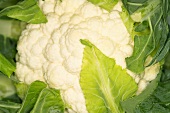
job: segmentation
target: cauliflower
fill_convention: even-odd
[[[80,39],[87,39],[99,48],[105,55],[115,59],[117,65],[119,65],[126,70],[126,65],[125,58],[132,55],[134,43],[123,22],[119,14],[122,10],[121,6],[122,4],[120,1],[111,12],[109,12],[85,0],[63,0],[62,2],[59,0],[46,0],[44,1],[40,0],[38,4],[47,17],[48,21],[46,24],[29,24],[26,28],[22,33],[19,40],[17,48],[18,51],[17,66],[16,74],[20,81],[29,84],[36,80],[40,80],[46,82],[50,87],[58,89],[61,91],[61,94],[64,101],[70,107],[68,111],[71,112],[83,113],[87,113],[84,96],[81,88],[79,83],[80,75],[83,53],[84,46],[80,43]],[[148,82],[154,79],[159,71],[159,63],[146,68],[144,73],[140,75],[135,74],[128,70],[128,72],[135,80],[139,87],[138,92],[139,93],[145,88]]]

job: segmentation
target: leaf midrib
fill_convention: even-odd
[[[115,105],[115,100],[113,96],[112,97],[111,88],[109,87],[110,86],[108,81],[107,83],[107,79],[109,79],[109,78],[105,76],[105,74],[100,70],[103,69],[106,71],[105,69],[100,66],[100,61],[97,55],[96,54],[94,47],[92,50],[92,54],[93,52],[95,59],[96,57],[96,63],[97,69],[99,73],[97,74],[101,74],[99,76],[99,81],[103,81],[101,82],[101,86],[100,84],[99,87],[101,90],[104,96],[103,98],[105,97],[106,108],[107,108],[112,112],[120,113],[120,112],[116,104]]]

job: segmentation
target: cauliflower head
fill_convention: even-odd
[[[19,40],[17,50],[18,50],[17,67],[16,74],[20,81],[29,84],[36,80],[40,80],[46,82],[50,87],[58,89],[61,91],[61,94],[64,101],[70,107],[68,111],[71,112],[83,113],[87,113],[84,96],[83,95],[79,82],[81,68],[83,53],[84,46],[80,43],[80,39],[87,39],[99,48],[105,55],[115,59],[117,65],[123,66],[121,68],[126,68],[125,58],[131,56],[133,51],[133,47],[134,43],[129,34],[119,14],[122,11],[121,6],[121,2],[118,3],[110,13],[105,10],[100,8],[85,0],[63,0],[62,2],[59,0],[40,0],[39,5],[42,10],[47,17],[48,21],[46,24],[29,24],[26,28],[22,33]],[[138,84],[139,87],[138,92],[140,92],[146,87],[147,83],[155,78],[159,70],[159,64],[156,64],[147,68],[146,68],[144,73],[140,75],[137,75],[129,71],[128,72],[135,80]]]

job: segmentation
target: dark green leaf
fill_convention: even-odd
[[[134,111],[136,112],[134,113],[170,113],[170,87],[169,88],[170,84],[170,80],[169,77],[164,77],[167,79],[161,79],[161,80],[158,85],[158,86],[154,92],[153,92],[151,96],[148,97],[137,106],[136,107]],[[164,72],[162,75],[163,78],[163,76],[167,76]]]
[[[62,100],[60,95],[60,91],[55,89],[52,89],[46,88],[42,90],[39,96],[35,105],[34,106],[33,111],[32,109],[31,113],[38,113],[36,112],[41,113],[64,113],[64,104]]]
[[[169,31],[168,24],[167,19],[166,21],[168,14],[167,16],[167,11],[164,11],[163,15],[162,13],[162,18],[157,19],[159,18],[158,17],[156,17],[160,15],[160,13],[157,13],[157,16],[156,16],[152,18],[153,23],[152,21],[152,26],[154,29],[154,31],[153,36],[157,38],[155,38],[156,50],[154,56],[153,54],[153,58],[152,60],[148,66],[152,65],[160,61],[165,58],[165,57],[168,52],[170,47],[169,48],[170,44],[170,36],[168,36]],[[166,4],[164,2],[168,1],[166,0],[164,0],[163,3],[164,3],[163,6],[162,10],[165,10]],[[166,10],[168,10],[167,8]],[[161,21],[158,21],[159,20]]]
[[[149,25],[147,21],[144,21],[141,23],[137,26],[136,25],[135,31],[138,32],[142,32],[147,29],[148,29]]]
[[[170,111],[169,110],[165,108],[163,104],[159,104],[159,101],[153,96],[151,96],[145,100],[139,105],[138,105],[134,111],[134,113],[170,113]]]
[[[154,47],[153,42],[154,41],[152,35],[146,35],[142,36],[135,36],[134,41],[134,49],[133,53],[131,57],[126,58],[127,68],[132,71],[138,74],[142,72],[145,68],[144,65],[146,57],[147,59],[148,53],[149,55],[152,51]]]
[[[40,93],[43,89],[47,87],[47,85],[45,83],[40,81],[35,81],[37,82],[34,82],[29,86],[26,97],[25,98],[20,109],[19,109],[18,113],[29,113],[33,108],[37,100]]]
[[[134,113],[135,108],[142,102],[152,94],[156,88],[160,79],[161,73],[157,76],[157,78],[152,81],[146,88],[146,90],[145,90],[139,95],[132,98],[126,100],[121,103],[122,106],[124,110],[128,113]]]
[[[22,24],[22,22],[15,20],[11,19],[3,20],[5,19],[0,19],[0,71],[2,72],[9,77],[11,76],[11,75],[15,70],[15,60],[16,52],[17,40],[19,36],[20,35],[22,30],[25,28],[25,24]]]
[[[21,0],[0,0],[0,9],[1,9],[14,5]]]
[[[17,41],[13,39],[7,38],[3,37],[5,36],[0,35],[0,71],[9,77],[11,76],[11,75],[15,70],[15,65],[14,60],[16,52],[16,45]]]
[[[167,42],[165,44],[161,51],[159,51],[160,53],[156,55],[158,56],[155,56],[148,66],[156,63],[159,62],[164,58],[165,58],[165,57],[167,54],[170,48],[170,37]]]
[[[146,59],[149,55],[153,57],[153,60],[149,63],[148,67],[149,66],[161,61],[163,59],[164,59],[169,49],[169,40],[168,33],[169,31],[167,19],[168,13],[169,8],[170,4],[168,4],[168,0],[122,0],[123,3],[126,8],[131,15],[131,18],[136,22],[137,26],[135,26],[135,32],[137,32],[134,37],[135,37],[134,42],[134,48],[132,56],[126,59],[127,67],[130,70],[138,74],[143,72],[145,68],[145,63]]]
[[[20,107],[21,105],[17,103],[4,101],[0,101],[0,113],[16,113]]]
[[[0,53],[4,55],[7,59],[11,61],[15,58],[16,52],[16,50],[17,40],[2,36],[1,34],[0,37]]]
[[[148,84],[148,86],[144,92],[140,94],[140,95],[128,100],[124,101],[122,105],[124,109],[125,109],[127,113],[170,113],[170,80],[170,68],[166,65],[169,64],[169,53],[166,59],[165,58],[165,63],[163,67],[163,70],[161,75],[161,79],[157,81],[158,84],[156,88],[150,87]],[[142,94],[146,91],[150,91],[150,93],[150,95],[146,95]],[[149,90],[153,90],[151,91]],[[140,99],[140,103],[139,101]],[[140,98],[141,97],[143,98]]]
[[[165,71],[170,71],[170,49],[166,57],[165,61],[164,68],[168,70]],[[167,74],[166,73],[166,75],[167,75]]]
[[[156,9],[155,10],[155,6],[157,9],[157,5],[159,8],[159,5],[161,1],[162,0],[122,0],[122,1],[124,5],[127,9],[129,13],[130,14],[134,14],[134,12],[136,13],[137,11],[137,13],[141,12],[142,14],[141,13],[142,18],[148,18],[146,17],[152,15],[152,13],[154,13]]]

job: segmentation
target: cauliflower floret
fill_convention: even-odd
[[[133,50],[132,40],[126,28],[123,23],[119,14],[121,10],[121,3],[117,4],[111,13],[108,12],[100,8],[85,0],[62,0],[62,2],[59,0],[40,0],[39,4],[40,7],[47,16],[48,21],[46,24],[32,25],[33,24],[28,25],[25,31],[23,31],[18,43],[18,50],[17,67],[16,74],[20,80],[28,84],[36,80],[40,80],[46,82],[49,86],[60,90],[63,99],[71,108],[67,111],[72,112],[83,113],[87,113],[84,96],[83,95],[79,82],[82,60],[83,54],[83,50],[84,46],[80,43],[80,39],[88,39],[102,51],[106,55],[110,57],[115,59],[117,65],[123,66],[121,68],[126,68],[125,58],[130,56],[132,54]],[[151,78],[146,74],[141,78],[129,71],[128,72],[143,89],[147,86],[147,81],[153,80],[156,76],[158,72],[155,71],[154,75],[151,76]],[[145,70],[151,73],[153,68],[156,70],[159,66],[157,64],[155,67],[151,67]]]

